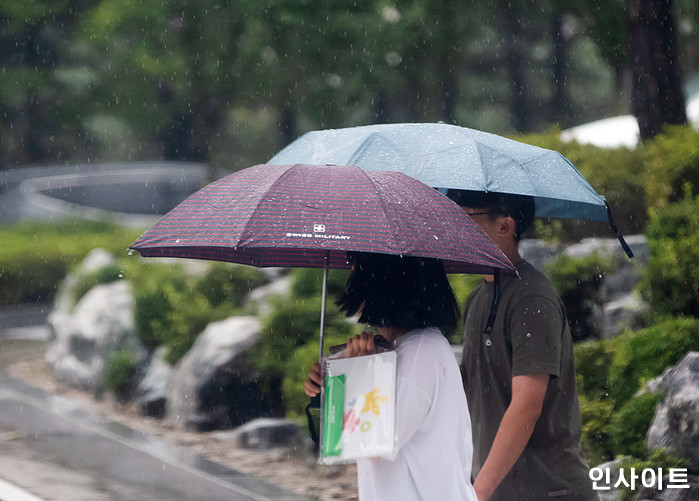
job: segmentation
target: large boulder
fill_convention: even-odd
[[[655,416],[647,434],[647,447],[652,448],[670,449],[690,462],[689,471],[699,472],[699,352],[690,352],[672,369],[666,372],[659,387],[665,391],[663,399],[657,408]]]
[[[193,346],[177,365],[170,379],[167,400],[167,420],[177,428],[201,431],[234,427],[255,418],[267,415],[268,410],[257,385],[258,374],[247,360],[246,351],[258,344],[260,323],[256,317],[233,317],[226,320],[209,324],[197,338]]]
[[[46,361],[53,372],[56,378],[78,388],[99,391],[103,389],[105,364],[116,351],[127,350],[131,353],[134,363],[138,365],[146,358],[146,351],[136,336],[134,328],[134,302],[130,284],[123,280],[115,282],[94,287],[81,298],[72,311],[56,311],[49,316],[49,325],[53,333],[46,352]]]

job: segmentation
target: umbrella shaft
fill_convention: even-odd
[[[324,350],[324,331],[325,317],[326,305],[327,285],[329,262],[329,253],[324,257],[324,262],[322,286],[322,293],[321,312],[320,323],[319,346],[319,363],[323,364],[322,363],[323,354]]]

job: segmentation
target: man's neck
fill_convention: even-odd
[[[501,244],[500,247],[503,253],[510,261],[512,263],[515,265],[522,259],[519,253],[517,243],[513,242],[511,245],[507,244]],[[492,282],[494,280],[493,275],[484,275],[484,279],[488,282]]]

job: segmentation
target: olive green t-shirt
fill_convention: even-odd
[[[497,489],[490,501],[561,500],[596,500],[589,477],[589,468],[583,457],[580,444],[581,422],[575,379],[572,339],[561,300],[549,280],[526,261],[520,261],[516,265],[520,278],[502,277],[501,282],[501,299],[491,336],[492,346],[486,346],[484,331],[490,309],[494,284],[483,281],[468,298],[465,313],[465,335],[462,368],[467,399],[472,422],[474,451],[473,474],[475,478],[486,459],[503,416],[511,400],[513,376],[545,373],[551,376],[540,416],[525,450]]]

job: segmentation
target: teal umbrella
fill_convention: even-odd
[[[609,222],[627,253],[632,256],[632,252],[616,228],[605,198],[596,192],[569,160],[558,152],[530,145],[485,132],[446,124],[384,124],[309,132],[294,141],[270,159],[267,163],[280,165],[300,163],[319,164],[354,165],[367,170],[400,171],[446,194],[448,190],[480,191],[533,196],[537,217],[579,219]]]

